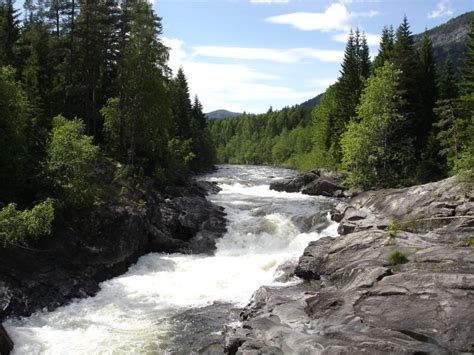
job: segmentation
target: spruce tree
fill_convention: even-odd
[[[383,29],[381,38],[379,51],[378,55],[374,59],[373,67],[374,71],[375,69],[383,66],[386,61],[393,61],[393,54],[395,42],[395,36],[394,31],[392,26],[388,27],[385,26]]]
[[[171,85],[172,91],[171,93],[172,97],[172,104],[173,118],[175,130],[175,134],[182,139],[190,138],[191,134],[190,130],[191,118],[191,104],[189,90],[187,80],[183,69],[179,67],[176,77],[172,81]]]
[[[409,121],[412,121],[411,126],[412,130],[416,124],[414,124],[417,102],[416,63],[416,53],[414,45],[414,41],[406,15],[396,33],[396,40],[394,45],[393,58],[393,62],[398,69],[401,70],[399,81],[399,89],[407,103],[406,108],[406,114],[408,115]]]
[[[15,48],[20,34],[20,23],[18,10],[14,9],[14,0],[7,0],[4,2],[0,2],[0,66],[10,65],[15,67],[18,64],[15,52]]]
[[[444,67],[444,71],[443,71],[438,83],[439,99],[443,100],[456,98],[459,94],[459,87],[455,72],[453,66],[452,60],[449,57],[445,62]]]
[[[362,35],[360,48],[359,53],[359,57],[360,75],[364,80],[368,78],[370,74],[371,70],[371,66],[372,64],[370,60],[369,48],[368,46],[367,39],[364,33]]]
[[[433,110],[435,106],[438,96],[438,90],[437,86],[438,80],[438,72],[434,56],[431,42],[426,32],[421,39],[421,47],[419,51],[417,63],[417,82],[418,96],[417,100],[418,106],[416,118],[416,124],[414,132],[416,139],[416,144],[417,150],[420,155],[423,150],[430,132],[432,125],[435,121],[435,115]]]

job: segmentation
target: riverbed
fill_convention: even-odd
[[[239,321],[238,310],[247,304],[256,290],[264,284],[282,288],[302,281],[287,272],[297,260],[309,242],[325,236],[337,237],[337,225],[329,220],[328,212],[334,206],[334,199],[273,191],[268,188],[272,180],[297,174],[292,170],[258,166],[220,166],[216,172],[199,178],[216,182],[222,190],[208,199],[224,207],[228,220],[228,231],[218,243],[214,256],[152,253],[144,256],[124,274],[101,284],[101,290],[93,297],[76,300],[51,312],[42,311],[25,318],[7,320],[4,325],[15,343],[14,354],[134,354],[189,353],[206,349],[219,352],[220,329],[224,326],[231,326]]]

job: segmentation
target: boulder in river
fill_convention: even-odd
[[[304,279],[305,283],[281,288],[265,287],[257,292],[242,314],[242,325],[227,330],[225,335],[227,352],[231,354],[263,353],[278,349],[277,353],[338,353],[424,353],[437,354],[474,352],[474,250],[471,245],[474,232],[474,194],[452,178],[442,181],[408,188],[383,190],[363,193],[337,207],[333,214],[340,222],[340,237],[320,239],[309,244],[296,267],[295,274]]]
[[[300,192],[309,195],[315,195],[331,197],[347,197],[346,189],[342,184],[346,176],[344,173],[331,171],[324,169],[317,169],[306,173],[303,173],[293,177],[277,180],[270,184],[270,189],[278,191],[293,192]]]

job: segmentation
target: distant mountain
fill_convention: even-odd
[[[210,112],[206,114],[207,117],[212,120],[216,119],[217,120],[227,118],[236,118],[242,116],[242,113],[233,112],[226,110],[220,109],[222,110],[218,110]]]
[[[428,30],[427,33],[433,45],[434,54],[439,68],[443,68],[445,60],[450,57],[453,62],[454,67],[458,67],[467,48],[468,36],[470,29],[470,23],[474,21],[474,11],[459,16],[443,24]],[[414,36],[415,44],[420,46],[423,33]]]

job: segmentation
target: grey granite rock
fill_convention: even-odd
[[[265,287],[256,292],[252,301],[241,314],[242,326],[227,329],[225,333],[226,351],[232,354],[264,354],[268,353],[309,354],[353,354],[358,353],[437,354],[474,352],[474,250],[466,240],[474,235],[473,194],[451,178],[439,182],[408,188],[365,192],[337,206],[331,214],[340,224],[341,237],[320,239],[309,244],[295,269],[295,274],[305,280],[301,284],[284,287]],[[395,250],[405,254],[406,262],[394,264],[390,257]]]

